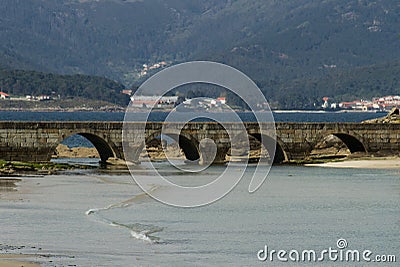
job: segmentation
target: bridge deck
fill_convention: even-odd
[[[168,129],[174,129],[179,130],[178,134],[166,133],[172,136],[176,135],[183,140],[180,144],[186,155],[201,155],[199,144],[202,139],[207,138],[214,140],[218,147],[218,158],[222,162],[231,145],[227,132],[240,134],[243,124],[248,134],[261,141],[263,138],[276,139],[276,151],[282,154],[285,159],[289,160],[306,158],[318,143],[328,136],[333,135],[342,140],[352,152],[361,152],[374,153],[382,151],[399,154],[400,150],[400,124],[381,124],[318,122],[292,122],[262,123],[263,128],[267,128],[267,132],[261,131],[258,123],[253,122],[239,123],[224,123],[225,130],[220,124],[214,122],[191,122],[187,123],[168,123]],[[69,136],[76,134],[82,135],[91,141],[95,146],[104,160],[110,157],[124,158],[122,130],[124,126],[123,122],[64,121],[51,121],[47,122],[39,121],[0,121],[0,158],[8,160],[41,161],[49,160],[57,145]],[[162,122],[130,122],[125,125],[143,140],[161,135],[162,128],[166,125]],[[141,129],[146,128],[146,133],[134,132],[136,126]],[[139,150],[142,144],[136,144]]]

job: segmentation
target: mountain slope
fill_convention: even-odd
[[[355,68],[350,70],[344,70],[336,73],[332,73],[318,78],[309,79],[300,79],[292,80],[282,84],[263,84],[262,89],[265,95],[270,99],[278,103],[278,108],[289,109],[297,108],[304,109],[310,109],[315,108],[314,104],[319,107],[323,102],[321,98],[327,97],[335,101],[346,101],[358,99],[367,99],[371,100],[374,97],[389,95],[400,95],[400,60],[389,63],[377,64]]]
[[[244,1],[236,1],[229,9],[225,9],[212,19],[204,19],[209,25],[203,23],[197,24],[198,28],[187,42],[200,43],[202,47],[207,47],[207,36],[200,34],[208,29],[222,28],[218,33],[219,39],[224,41],[226,48],[217,58],[250,73],[254,78],[259,79],[266,75],[274,79],[300,78],[324,74],[328,71],[374,64],[400,58],[399,40],[400,12],[399,4],[395,1],[256,1]],[[208,51],[217,51],[210,43]],[[208,54],[204,52],[199,54],[200,59]],[[228,31],[224,34],[224,29],[234,29]],[[240,9],[239,3],[245,8]]]
[[[117,82],[101,77],[82,75],[59,75],[34,71],[16,70],[0,69],[0,90],[10,94],[13,96],[23,96],[28,95],[33,96],[48,95],[57,98],[66,98],[75,97],[93,100],[103,101],[124,106],[129,103],[129,97],[121,92],[125,87],[121,84]]]
[[[0,65],[13,68],[29,69],[67,74],[79,73],[109,77],[130,85],[138,81],[142,65],[165,60],[171,64],[192,60],[211,60],[226,63],[243,71],[267,89],[282,90],[292,80],[317,80],[323,77],[347,72],[354,68],[396,61],[400,59],[400,3],[390,0],[295,0],[191,0],[57,0],[2,0],[0,4]],[[353,95],[361,95],[362,91]]]

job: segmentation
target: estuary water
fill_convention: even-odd
[[[276,258],[260,261],[257,254],[267,246],[270,251],[313,250],[318,253],[328,248],[337,249],[337,240],[346,239],[348,249],[361,251],[370,250],[373,255],[395,255],[397,263],[369,263],[370,266],[397,266],[400,256],[400,169],[384,170],[372,169],[341,169],[295,166],[273,166],[264,185],[252,195],[247,190],[255,166],[249,165],[240,183],[226,196],[215,203],[198,208],[176,208],[161,203],[146,195],[135,183],[128,171],[120,170],[81,170],[64,172],[60,175],[40,177],[22,177],[16,183],[15,189],[0,190],[0,253],[22,253],[35,255],[30,259],[47,266],[306,266],[366,266],[367,262],[330,261],[327,256],[320,262],[282,262]],[[155,168],[169,180],[181,185],[203,185],[213,180],[226,168],[222,166],[212,166],[200,173],[190,175],[184,174],[167,163],[154,163]],[[374,113],[277,113],[276,121],[360,121],[383,116]],[[6,117],[13,120],[121,120],[121,113],[51,113],[25,114],[16,112]],[[149,162],[145,162],[134,169],[133,174],[148,179],[148,185],[158,192],[174,194],[171,188],[159,186]],[[226,171],[234,178],[245,166],[238,164]],[[261,171],[266,174],[270,168],[266,166],[261,166]]]
[[[281,262],[277,260],[262,262],[258,260],[257,253],[267,245],[270,250],[310,250],[321,251],[330,247],[337,249],[336,243],[339,238],[347,239],[348,249],[370,250],[376,255],[399,255],[400,241],[400,185],[399,170],[376,170],[334,169],[310,167],[274,166],[263,186],[252,195],[247,192],[252,166],[248,169],[242,180],[230,194],[213,204],[198,208],[175,208],[156,201],[144,194],[133,181],[129,173],[111,173],[92,170],[47,177],[28,177],[19,182],[16,191],[0,192],[0,202],[1,244],[24,246],[14,250],[3,246],[2,252],[31,253],[43,256],[33,258],[46,266],[299,266],[364,266],[366,262],[354,263],[326,260],[315,263]],[[224,167],[212,167],[201,173],[191,176],[183,175],[164,163],[157,163],[156,168],[163,171],[164,175],[175,182],[186,184],[192,181],[208,183]],[[146,175],[152,184],[154,173],[146,171],[149,163],[144,163],[137,169],[137,175]],[[395,262],[382,264],[378,266],[396,266]],[[230,175],[237,175],[235,168]],[[156,190],[168,190],[168,188],[156,188]]]
[[[124,119],[125,113],[121,112],[26,112],[4,111],[0,111],[0,113],[2,120],[13,121],[123,121]],[[377,118],[385,116],[385,113],[361,112],[321,112],[289,111],[273,112],[275,122],[359,122],[366,120]],[[154,112],[150,114],[149,121],[163,121],[169,113],[163,112]],[[246,112],[239,112],[238,115],[244,121],[254,121],[254,116]],[[201,113],[193,113],[194,115],[201,116]],[[203,113],[204,117],[206,117],[208,113]],[[138,113],[138,118],[141,118],[140,113]]]

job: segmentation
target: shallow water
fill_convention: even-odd
[[[158,202],[143,193],[133,181],[128,173],[113,175],[92,170],[47,177],[26,178],[19,182],[17,192],[0,192],[0,244],[23,245],[19,252],[31,252],[53,256],[40,259],[45,266],[189,266],[266,266],[291,266],[297,264],[258,261],[256,253],[266,245],[272,249],[298,250],[313,249],[317,251],[336,246],[338,238],[345,238],[351,249],[367,249],[379,254],[396,254],[399,261],[400,235],[400,174],[398,170],[368,170],[315,168],[284,166],[274,166],[263,186],[254,194],[248,194],[249,174],[245,177],[231,193],[216,203],[199,208],[174,208]],[[171,168],[160,163],[156,167],[175,182],[185,184],[208,183],[223,167],[211,167],[201,174],[192,177],[181,175]],[[150,184],[154,175],[147,171],[147,162],[137,170],[137,175],[148,175]],[[332,262],[327,261],[316,265],[333,266]],[[336,262],[335,266],[349,266],[349,264]]]

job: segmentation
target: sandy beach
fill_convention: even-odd
[[[0,256],[0,267],[40,267],[40,265],[39,264],[27,261],[33,257],[32,255],[27,255],[19,254],[21,255],[13,254],[3,254],[1,255]]]
[[[374,169],[400,169],[400,158],[396,157],[392,157],[388,158],[372,158],[364,159],[348,160],[337,162],[332,162],[313,164],[305,164],[305,166],[321,167],[340,168],[351,168]]]

